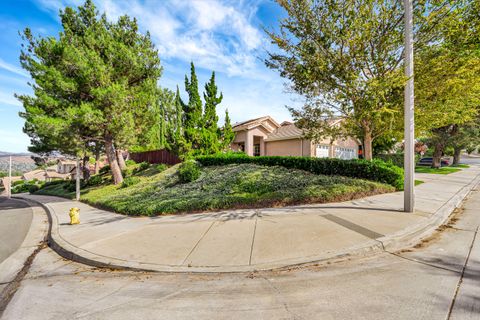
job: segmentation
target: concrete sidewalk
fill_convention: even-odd
[[[426,182],[415,188],[418,209],[413,214],[402,212],[403,200],[402,192],[374,196],[349,202],[248,210],[239,210],[176,216],[146,217],[129,217],[94,208],[85,204],[50,196],[23,195],[23,197],[42,203],[51,216],[52,223],[50,243],[55,250],[65,257],[91,265],[170,272],[238,272],[279,268],[357,255],[362,255],[384,250],[394,250],[409,246],[428,234],[445,221],[453,210],[480,181],[480,166],[473,165],[468,169],[464,169],[460,172],[447,175],[418,174],[416,178]],[[75,206],[80,208],[80,225],[69,225],[68,209]]]

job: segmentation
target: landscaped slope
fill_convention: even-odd
[[[233,165],[203,167],[201,177],[193,182],[181,184],[176,173],[177,168],[173,167],[163,172],[147,177],[140,177],[140,182],[131,186],[123,188],[112,185],[93,187],[82,192],[82,201],[121,213],[133,215],[152,215],[170,213],[225,209],[230,208],[245,208],[288,205],[293,204],[317,202],[329,202],[353,199],[369,195],[394,191],[393,187],[388,185],[365,180],[334,176],[317,175],[304,171],[275,166],[270,167],[251,164],[231,164]],[[60,184],[43,188],[39,193],[67,196],[74,195],[64,190]]]

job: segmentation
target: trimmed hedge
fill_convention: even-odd
[[[267,166],[282,166],[288,168],[304,170],[317,174],[330,175],[339,175],[354,178],[358,178],[375,181],[392,185],[398,190],[403,190],[404,174],[403,169],[392,164],[379,160],[375,160],[369,161],[356,159],[346,160],[331,158],[294,157],[286,156],[266,156],[252,157],[241,154],[223,154],[200,156],[195,159],[204,166],[224,165],[231,164],[250,163]]]

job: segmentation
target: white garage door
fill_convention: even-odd
[[[335,150],[335,157],[341,159],[352,159],[357,158],[357,153],[356,149],[352,148],[348,148],[336,147]]]
[[[320,144],[316,145],[316,157],[321,158],[329,157],[329,146],[327,145],[318,145]]]

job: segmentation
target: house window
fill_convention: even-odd
[[[253,155],[256,156],[260,156],[260,144],[255,144],[254,147],[254,151]]]
[[[239,146],[239,151],[244,152],[245,152],[245,147],[244,143],[240,143],[238,144]]]

